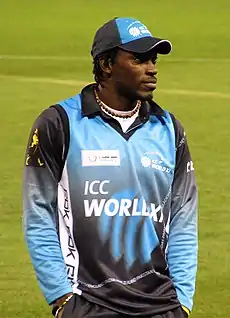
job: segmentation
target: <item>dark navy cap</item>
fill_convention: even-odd
[[[154,37],[147,28],[144,24],[137,20],[132,18],[114,18],[106,23],[101,27],[97,31],[95,35],[92,47],[91,54],[94,58],[99,55],[114,48],[118,47],[122,49],[136,53],[144,53],[149,51],[155,48],[157,53],[162,54],[167,54],[172,50],[172,45],[170,41]]]

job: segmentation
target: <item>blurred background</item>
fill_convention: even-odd
[[[90,52],[92,40],[95,32],[104,22],[116,16],[128,16],[138,18],[147,25],[154,35],[168,39],[173,43],[173,52],[168,56],[160,57],[158,64],[158,87],[155,97],[156,102],[166,109],[174,113],[183,124],[187,133],[196,172],[199,189],[199,265],[195,303],[192,318],[230,318],[230,224],[229,220],[230,208],[230,166],[229,162],[230,146],[230,20],[230,0],[224,0],[180,0],[144,1],[132,0],[71,0],[39,0],[0,0],[0,178],[1,182],[0,191],[0,318],[40,318],[51,317],[49,308],[40,292],[25,246],[21,225],[21,190],[24,153],[30,129],[36,117],[43,109],[60,100],[78,93],[86,83],[93,81]]]

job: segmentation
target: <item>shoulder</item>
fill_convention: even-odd
[[[48,167],[55,177],[55,180],[59,180],[60,178],[66,156],[68,151],[69,143],[69,125],[67,116],[64,110],[58,105],[53,105],[41,112],[35,121],[32,127],[29,138],[26,151],[26,159],[25,164],[26,166],[41,167],[43,168]]]
[[[42,111],[36,119],[34,123],[33,127],[38,129],[41,131],[48,131],[46,130],[53,131],[60,130],[61,127],[66,127],[68,130],[68,117],[66,112],[65,109],[58,104],[54,105],[52,105],[48,108]]]
[[[169,112],[168,113],[173,123],[174,129],[175,130],[176,142],[177,146],[184,141],[185,143],[186,137],[186,136],[184,128],[182,124],[175,116],[175,115]]]
[[[49,125],[53,126],[59,122],[61,118],[66,116],[66,112],[64,110],[60,105],[56,104],[57,105],[52,105],[41,112],[38,116],[35,121],[35,124],[39,125],[41,127],[45,127],[43,126]]]
[[[168,112],[169,115],[174,125],[175,130],[178,131],[184,131],[184,129],[182,123],[177,119],[175,115],[170,112]]]

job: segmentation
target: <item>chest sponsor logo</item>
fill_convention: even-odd
[[[120,166],[120,155],[119,150],[83,150],[81,151],[82,165],[83,167],[96,166]]]
[[[141,159],[141,163],[144,168],[150,168],[158,170],[166,173],[170,173],[172,169],[167,166],[165,158],[158,152],[148,152],[150,153],[145,153],[143,157]]]

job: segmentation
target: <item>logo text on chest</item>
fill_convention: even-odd
[[[132,216],[144,216],[152,218],[156,222],[163,222],[163,213],[161,205],[157,205],[153,203],[148,203],[142,198],[136,198],[132,199],[128,198],[119,198],[121,199],[113,198],[105,199],[107,198],[101,198],[101,195],[105,195],[109,194],[108,187],[110,181],[108,180],[99,181],[97,180],[92,181],[85,181],[84,194],[85,196],[94,195],[94,199],[84,199],[84,207],[85,217],[99,217],[103,214],[105,214],[112,217],[116,215],[129,217]],[[100,199],[96,197],[100,194]]]

